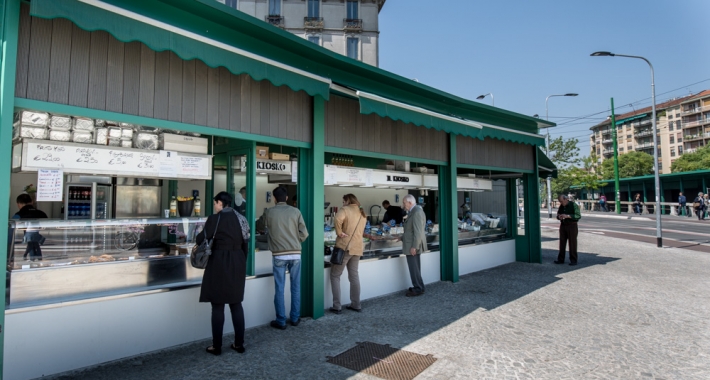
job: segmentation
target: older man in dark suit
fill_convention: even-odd
[[[410,274],[412,285],[406,293],[407,297],[421,296],[425,291],[425,286],[421,274],[421,259],[420,255],[427,250],[427,245],[425,229],[426,221],[426,217],[424,212],[420,206],[416,204],[415,197],[410,194],[404,197],[403,204],[407,214],[403,222],[404,226],[404,234],[402,238],[403,252],[406,256],[407,263]]]

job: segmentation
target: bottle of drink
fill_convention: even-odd
[[[194,191],[196,192],[194,200],[194,215],[197,217],[199,217],[201,212],[201,202],[199,198],[199,192]]]
[[[177,195],[173,194],[170,203],[170,211],[169,213],[170,217],[176,217],[177,215],[177,201],[176,196]]]

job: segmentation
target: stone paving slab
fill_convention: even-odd
[[[514,263],[462,277],[459,283],[439,283],[428,286],[425,296],[410,298],[397,294],[363,302],[363,313],[345,311],[340,315],[329,314],[318,320],[306,320],[298,327],[280,331],[265,326],[246,330],[247,353],[241,356],[225,347],[222,356],[216,357],[203,352],[209,341],[203,341],[55,377],[59,379],[201,379],[205,378],[374,379],[370,376],[327,363],[326,356],[334,356],[363,341],[371,341],[426,355],[433,354],[438,360],[416,379],[710,379],[710,255],[681,249],[661,249],[645,244],[585,233],[580,234],[580,266],[553,265],[558,241],[554,231],[543,231],[543,264]]]

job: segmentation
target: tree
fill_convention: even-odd
[[[562,137],[557,137],[559,138],[552,139],[550,143],[548,156],[553,163],[559,168],[562,166],[571,165],[575,165],[580,162],[579,153],[579,140],[575,138],[565,139]]]
[[[677,160],[672,163],[671,167],[672,173],[681,172],[685,172],[706,169],[710,168],[710,146],[705,146],[707,147],[700,148],[696,151],[692,153],[686,153],[680,156]]]
[[[642,152],[634,151],[619,156],[619,177],[621,178],[634,177],[652,174],[654,169],[653,156]],[[605,179],[614,179],[614,167],[613,158],[602,161],[601,175]]]

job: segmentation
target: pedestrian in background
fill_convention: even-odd
[[[403,205],[407,213],[403,222],[404,226],[404,232],[402,239],[403,254],[405,255],[410,275],[412,286],[408,290],[405,295],[409,297],[419,296],[425,293],[425,288],[421,273],[421,254],[427,250],[427,245],[425,229],[426,221],[426,217],[424,212],[420,206],[416,204],[416,200],[413,195],[409,194],[403,198]]]
[[[287,321],[284,297],[285,279],[286,269],[290,275],[291,304],[290,317],[290,324],[295,327],[300,324],[300,283],[301,245],[309,235],[300,210],[286,203],[288,199],[286,187],[277,187],[272,193],[276,205],[266,210],[263,216],[264,224],[267,231],[267,241],[269,249],[273,256],[273,273],[275,285],[275,291],[274,302],[276,319],[270,322],[270,326],[285,331]]]
[[[689,217],[691,216],[689,212],[686,207],[687,200],[685,196],[684,196],[682,192],[679,193],[678,201],[679,207],[678,212],[678,216],[682,215],[682,212],[687,213],[685,214]]]
[[[603,194],[602,194],[599,199],[600,211],[608,212],[607,205],[606,207],[606,202],[607,200],[605,195]]]
[[[639,215],[642,214],[643,202],[643,201],[640,194],[638,192],[635,196],[633,203],[634,213]]]
[[[705,210],[705,200],[702,192],[699,192],[696,198],[694,199],[693,204],[693,208],[698,218],[698,220],[704,220]]]
[[[581,218],[581,214],[579,206],[573,202],[570,202],[568,196],[560,195],[558,199],[560,202],[560,207],[558,208],[557,219],[561,221],[559,232],[559,250],[558,259],[553,263],[558,264],[563,264],[565,260],[567,243],[569,240],[569,253],[570,261],[569,265],[573,266],[577,264],[578,259],[577,250],[578,222]]]
[[[330,278],[331,286],[333,297],[333,305],[329,310],[336,314],[340,314],[342,306],[340,300],[341,293],[340,282],[340,278],[345,268],[347,267],[350,286],[350,299],[351,303],[345,308],[357,312],[361,312],[360,295],[360,285],[358,268],[360,259],[363,254],[363,235],[367,221],[365,213],[360,209],[360,203],[354,194],[347,194],[343,196],[343,207],[339,209],[335,217],[334,226],[336,231],[337,237],[335,246],[344,250],[345,254],[341,265],[331,265]]]
[[[196,236],[196,244],[200,245],[204,240],[214,237],[211,254],[204,272],[200,294],[199,302],[210,302],[212,306],[211,320],[213,344],[205,349],[209,353],[215,355],[221,355],[223,326],[225,321],[224,314],[224,308],[227,303],[230,309],[235,335],[235,340],[230,347],[239,353],[245,353],[244,342],[245,321],[242,305],[244,294],[246,271],[246,260],[250,230],[247,220],[232,208],[232,197],[226,192],[220,192],[214,198],[214,214],[209,216],[202,231]]]
[[[704,194],[705,216],[704,214],[705,219],[706,217],[707,219],[710,208],[710,197],[709,199],[710,194]]]
[[[47,215],[42,211],[35,208],[33,200],[29,194],[23,193],[16,198],[16,203],[18,208],[18,212],[14,214],[13,219],[46,219]],[[44,241],[44,237],[40,233],[38,229],[31,228],[27,228],[23,240],[27,244],[23,259],[29,258],[30,261],[42,260],[42,256],[41,245]]]

